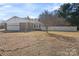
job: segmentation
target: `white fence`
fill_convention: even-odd
[[[48,30],[51,31],[51,30],[54,31],[77,31],[77,26],[52,26],[48,27]],[[46,30],[46,27],[41,27],[41,30]]]

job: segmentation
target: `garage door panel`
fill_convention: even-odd
[[[13,26],[15,25],[11,26],[13,25],[9,26],[11,25],[7,26],[7,30],[15,31],[19,31],[19,26]]]

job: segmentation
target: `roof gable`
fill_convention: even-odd
[[[13,23],[22,22],[26,22],[27,19],[18,17],[17,16],[13,16],[13,17],[7,20],[7,23]]]

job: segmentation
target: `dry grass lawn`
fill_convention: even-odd
[[[59,34],[59,31],[58,34],[56,32],[52,32],[48,33],[40,31],[34,31],[32,32],[15,32],[11,33],[7,32],[9,33],[0,32],[0,55],[7,56],[51,56],[56,55],[54,56],[59,55],[79,55],[79,43],[78,39],[79,39],[78,37],[79,31],[78,34],[74,33],[71,34],[74,35],[72,36],[77,35],[77,39],[76,36],[74,37],[68,36],[70,35],[66,36],[61,36],[63,35],[64,35],[64,31],[63,34],[61,33],[62,35]]]
[[[72,37],[79,38],[79,32],[65,32],[57,31],[59,32],[55,31],[49,31],[49,33],[53,34],[51,33],[64,36]]]

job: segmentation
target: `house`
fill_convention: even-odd
[[[55,21],[50,21],[50,22],[49,21],[47,22],[47,21],[45,23],[48,23],[50,25],[46,26],[45,24],[37,20],[37,19],[21,18],[21,17],[17,17],[17,16],[15,16],[7,20],[5,24],[5,29],[6,31],[22,31],[23,32],[24,31],[25,32],[25,31],[33,31],[33,30],[43,30],[43,31],[46,31],[48,29],[50,32],[52,29],[53,31],[77,31],[77,27],[76,26],[70,26],[65,23],[64,23],[64,21],[61,20],[60,22],[59,19],[56,20],[55,18]],[[50,22],[52,22],[52,24]],[[65,26],[64,24],[66,24]],[[49,22],[49,23],[48,22]]]
[[[42,22],[41,24],[38,20],[30,19],[30,20],[27,18],[23,18],[15,16],[11,18],[6,21],[5,27],[6,31],[27,31],[36,30],[40,30],[40,26],[42,26]]]

